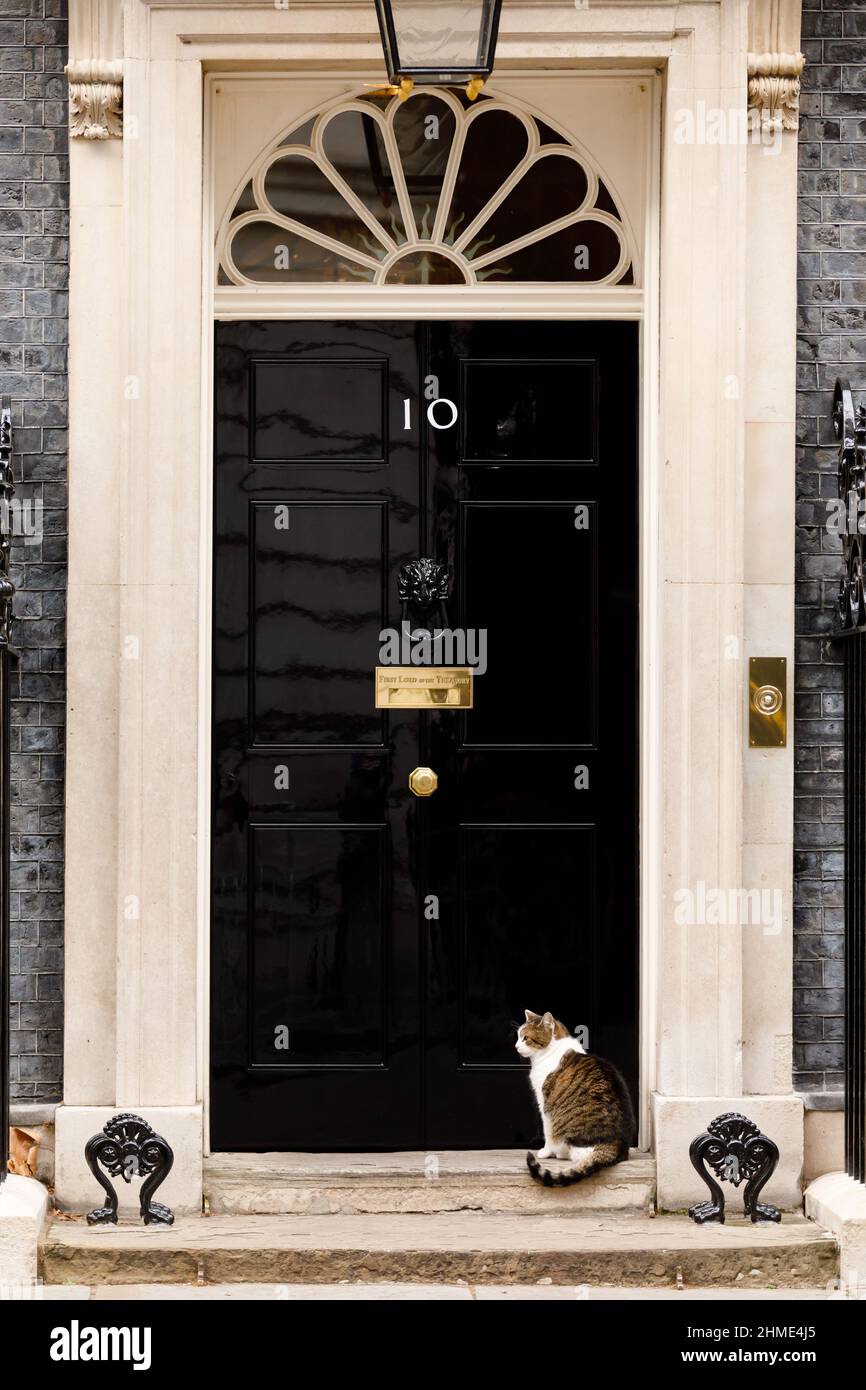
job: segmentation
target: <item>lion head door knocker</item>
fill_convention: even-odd
[[[760,1220],[781,1221],[781,1213],[776,1207],[758,1201],[759,1194],[774,1172],[779,1160],[778,1146],[759,1130],[757,1125],[741,1114],[732,1112],[719,1116],[711,1122],[706,1131],[692,1141],[689,1151],[690,1161],[710,1191],[710,1200],[695,1204],[689,1210],[689,1216],[699,1224],[709,1221],[725,1222],[725,1199],[721,1188],[707,1169],[712,1170],[720,1180],[729,1182],[735,1187],[746,1181],[743,1199],[745,1212],[753,1223]]]
[[[421,558],[402,565],[399,572],[398,589],[402,620],[414,631],[417,626],[427,630],[437,627],[443,629],[447,627],[447,619],[444,606],[450,594],[450,578],[447,566],[429,558]]]
[[[107,1194],[108,1202],[106,1206],[92,1210],[87,1217],[88,1224],[117,1224],[118,1196],[109,1177],[122,1177],[127,1184],[136,1176],[144,1179],[140,1192],[140,1214],[145,1224],[172,1224],[175,1216],[167,1206],[151,1201],[152,1195],[170,1173],[174,1160],[173,1152],[166,1140],[159,1135],[140,1117],[133,1114],[117,1114],[106,1124],[102,1132],[92,1137],[86,1144],[85,1157],[91,1172]],[[99,1170],[100,1163],[109,1176]]]

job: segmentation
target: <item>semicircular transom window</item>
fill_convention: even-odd
[[[291,130],[263,154],[220,226],[218,241],[218,284],[244,286],[331,282],[388,285],[452,285],[533,282],[635,284],[635,250],[616,200],[587,155],[547,122],[505,100],[485,93],[471,106],[458,91],[419,88],[404,102],[367,93],[337,102]]]

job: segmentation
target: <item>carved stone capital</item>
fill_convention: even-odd
[[[65,69],[69,83],[70,132],[72,137],[93,140],[106,140],[112,138],[122,138],[123,129],[122,110],[123,73],[121,63],[99,59],[70,62]]]
[[[803,53],[750,53],[748,57],[748,97],[750,126],[766,132],[781,130],[796,131],[799,123],[800,78],[805,62]]]

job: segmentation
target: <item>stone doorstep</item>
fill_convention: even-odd
[[[838,1241],[840,1250],[840,1274],[843,1286],[862,1294],[866,1289],[866,1186],[843,1172],[825,1173],[808,1186],[805,1196],[806,1214],[832,1232]]]
[[[353,1214],[475,1211],[538,1214],[613,1210],[645,1212],[653,1206],[655,1194],[655,1158],[633,1149],[628,1160],[569,1187],[546,1189],[528,1177],[524,1150],[485,1150],[476,1151],[328,1154],[271,1153],[261,1154],[216,1153],[205,1158],[203,1180],[208,1211],[223,1214]],[[551,1168],[567,1168],[569,1164],[551,1162]]]
[[[0,1289],[29,1284],[36,1278],[39,1240],[44,1228],[49,1204],[47,1189],[34,1178],[9,1173],[0,1187]]]
[[[550,1215],[528,1221],[525,1215],[464,1212],[458,1214],[306,1215],[180,1217],[170,1228],[135,1225],[88,1228],[82,1221],[52,1221],[41,1245],[40,1274],[46,1284],[333,1284],[341,1281],[409,1283],[534,1284],[543,1278],[555,1285],[781,1288],[828,1287],[839,1273],[836,1240],[802,1216],[785,1217],[780,1225],[739,1222],[700,1228],[685,1216],[646,1217],[623,1214]]]

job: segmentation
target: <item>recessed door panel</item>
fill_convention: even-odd
[[[464,463],[491,463],[511,466],[533,462],[574,464],[596,462],[596,362],[498,358],[478,361],[463,359],[462,395],[465,407],[463,417]]]
[[[385,620],[387,569],[387,508],[383,502],[256,502],[253,509],[253,616],[254,744],[382,744],[383,722],[369,700],[370,652],[375,651]]]
[[[592,1030],[595,908],[594,827],[588,826],[520,825],[463,826],[460,836],[462,880],[461,904],[461,943],[456,984],[461,1015],[459,1066],[505,1067],[525,1071],[513,1048],[514,1023],[535,1000],[555,1013]]]
[[[251,827],[252,996],[250,1014],[253,1025],[252,1064],[258,1066],[380,1066],[385,1064],[384,975],[387,957],[387,841],[385,827],[330,825],[294,826],[260,825]]]
[[[258,361],[253,376],[254,398],[254,455],[257,460],[333,463],[383,463],[385,459],[384,418],[387,361],[376,361],[311,359],[306,361]]]
[[[486,652],[500,653],[500,659],[488,660],[487,672],[475,682],[474,709],[464,717],[464,742],[473,746],[508,746],[593,745],[596,733],[597,667],[597,545],[596,502],[528,502],[466,502],[460,507],[461,527],[460,566],[465,626],[486,632]]]

